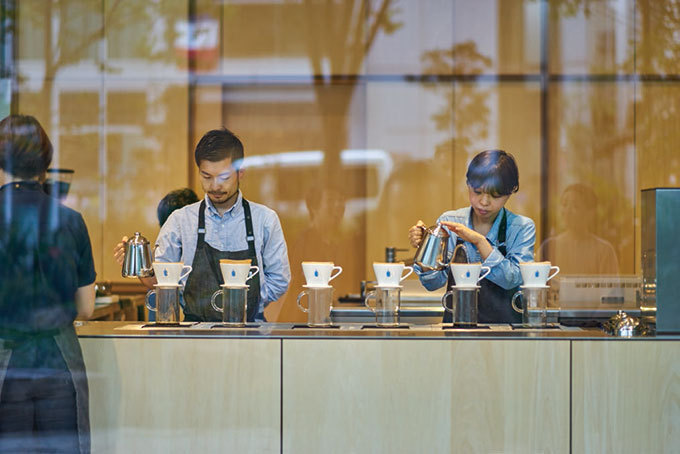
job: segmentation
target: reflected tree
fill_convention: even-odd
[[[308,54],[314,77],[314,91],[319,112],[323,113],[323,126],[326,154],[323,178],[332,181],[339,177],[338,168],[341,151],[346,148],[348,137],[347,121],[349,109],[357,88],[361,83],[356,76],[360,74],[366,57],[379,33],[391,34],[404,25],[396,20],[400,9],[394,7],[394,0],[382,0],[373,8],[375,2],[367,0],[304,0],[308,10],[307,35]],[[347,90],[332,90],[341,86],[347,87]]]

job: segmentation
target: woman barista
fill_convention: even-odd
[[[504,207],[511,194],[519,189],[518,169],[513,156],[501,150],[489,150],[477,154],[470,163],[466,175],[470,206],[443,213],[437,220],[451,233],[449,240],[449,250],[451,255],[456,244],[463,244],[469,263],[479,262],[491,268],[490,273],[480,283],[478,321],[482,323],[520,323],[522,318],[512,309],[510,299],[522,281],[519,263],[534,260],[535,226],[531,219],[511,212]],[[429,290],[435,290],[446,284],[449,289],[454,283],[449,270],[424,272],[417,266],[415,267],[422,284]],[[422,240],[422,220],[409,229],[409,239],[412,247],[418,247]],[[444,322],[450,322],[450,313],[446,310]]]

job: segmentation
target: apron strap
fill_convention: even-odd
[[[210,267],[213,274],[220,286],[224,283],[223,278],[218,266],[217,262],[212,253],[212,249],[204,247],[205,243],[205,211],[206,205],[204,198],[199,207],[199,215],[197,237],[197,245],[195,254],[198,254],[201,249],[205,249]]]
[[[256,252],[255,248],[254,235],[251,212],[249,202],[244,198],[242,198],[242,204],[244,211],[245,216],[246,236],[247,241],[248,245],[248,249],[251,256],[254,261],[253,265],[258,266]]]

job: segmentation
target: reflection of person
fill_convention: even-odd
[[[173,212],[160,230],[158,238],[155,260],[165,262],[182,262],[193,267],[185,282],[184,295],[185,305],[184,312],[186,321],[222,321],[222,315],[211,307],[209,299],[222,282],[219,264],[219,259],[250,259],[252,264],[261,267],[261,272],[248,281],[248,321],[263,320],[263,307],[286,292],[290,278],[290,273],[286,244],[278,217],[274,211],[263,205],[247,201],[240,192],[240,180],[244,172],[241,166],[244,154],[242,142],[229,129],[211,130],[203,136],[196,147],[195,160],[199,170],[201,185],[206,194],[204,200],[186,206]],[[124,254],[124,240],[114,248],[114,255],[121,264]],[[140,279],[149,288],[157,281],[153,278]]]
[[[342,230],[342,221],[344,216],[346,199],[342,191],[338,188],[324,186],[323,184],[314,184],[307,193],[305,199],[306,205],[309,212],[309,224],[296,238],[290,251],[291,261],[295,267],[291,284],[292,291],[288,293],[279,313],[278,321],[301,322],[308,320],[306,314],[299,310],[296,303],[297,294],[305,283],[305,279],[299,264],[304,261],[330,261],[343,268],[343,272],[332,284],[335,290],[335,297],[349,293],[354,286],[358,288],[362,270],[361,257],[357,257],[356,250],[357,240],[354,235],[350,235]]]
[[[82,354],[73,325],[76,315],[87,319],[94,311],[94,282],[96,277],[88,231],[81,215],[43,192],[41,184],[52,158],[52,144],[36,119],[29,116],[11,115],[0,122],[0,299],[0,452],[30,451],[89,452],[88,388]]]
[[[597,196],[590,186],[581,183],[568,186],[562,194],[560,202],[560,219],[564,222],[565,230],[557,235],[549,238],[543,242],[538,250],[537,256],[560,266],[561,274],[593,274],[597,275],[618,274],[618,263],[615,251],[610,243],[592,233],[592,229],[596,221],[597,203]]]
[[[518,171],[514,158],[503,150],[489,150],[477,154],[469,164],[466,176],[470,203],[469,207],[443,213],[437,220],[451,233],[449,240],[449,254],[453,254],[455,244],[463,244],[469,262],[479,262],[491,268],[491,272],[480,283],[478,321],[485,323],[499,323],[520,322],[519,315],[512,310],[510,299],[522,281],[518,263],[532,260],[535,240],[535,227],[532,219],[512,213],[504,207],[511,194],[519,189]],[[416,270],[423,285],[431,291],[447,284],[447,270],[425,272],[416,265]],[[417,247],[422,240],[422,231],[418,226],[425,225],[421,221],[409,229],[409,239],[412,246]],[[449,286],[454,283],[449,279]]]

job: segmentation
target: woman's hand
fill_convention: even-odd
[[[426,227],[422,220],[419,220],[416,225],[411,227],[408,232],[409,241],[412,247],[417,248],[422,241],[423,237],[423,227]]]
[[[125,252],[125,244],[128,240],[128,236],[123,236],[120,243],[118,243],[115,247],[113,251],[116,262],[121,266],[123,265],[124,258]]]
[[[483,261],[486,260],[493,250],[492,247],[486,239],[486,237],[462,224],[453,222],[443,221],[441,224],[447,227],[447,228],[465,241],[472,243],[477,249]]]
[[[447,221],[442,221],[441,224],[445,226],[452,232],[465,241],[473,244],[476,246],[481,242],[487,240],[484,236],[477,232],[460,223],[451,222]]]

